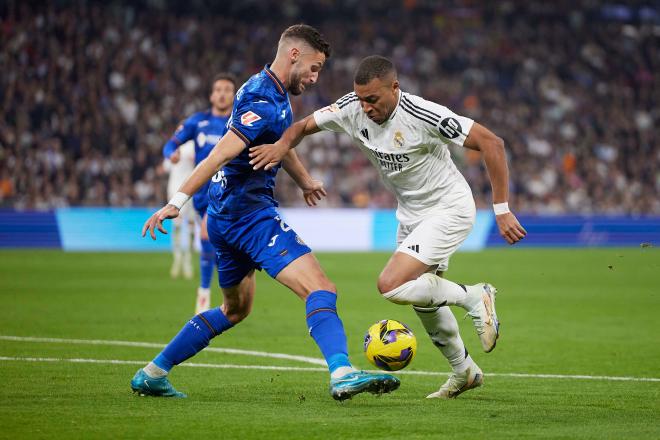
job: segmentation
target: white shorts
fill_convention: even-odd
[[[466,239],[473,227],[476,216],[476,209],[472,197],[467,197],[459,203],[447,208],[438,209],[431,214],[423,218],[417,223],[410,225],[399,224],[397,235],[397,241],[398,247],[395,251],[405,253],[429,266],[437,266],[437,271],[444,271],[448,269],[449,258]]]

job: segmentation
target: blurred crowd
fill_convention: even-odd
[[[624,4],[583,0],[482,2],[463,0],[442,2],[406,0],[386,2],[367,0],[266,1],[208,2],[193,0],[186,3],[150,0],[133,2],[2,2],[0,14],[0,208],[43,209],[71,206],[114,206],[161,205],[166,199],[161,149],[181,119],[207,107],[211,78],[219,71],[231,71],[243,81],[273,59],[279,33],[290,24],[305,22],[319,27],[335,51],[313,90],[292,99],[296,120],[352,91],[353,70],[362,57],[376,53],[390,57],[397,65],[402,89],[446,106],[485,125],[506,141],[511,178],[511,204],[518,211],[542,213],[607,213],[660,214],[660,12],[657,2],[629,1]],[[344,134],[321,133],[307,139],[298,152],[314,176],[324,181],[329,194],[324,206],[392,208],[396,202],[379,181],[376,170]],[[451,152],[472,188],[479,207],[490,206],[490,183],[478,153],[454,147]],[[302,205],[302,197],[283,171],[279,177],[277,195],[284,206]]]

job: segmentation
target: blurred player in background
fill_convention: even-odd
[[[179,126],[172,137],[165,145],[163,149],[163,155],[175,165],[180,159],[179,145],[192,140],[195,144],[195,165],[207,157],[209,153],[227,131],[227,122],[231,113],[236,85],[236,81],[233,75],[226,73],[221,73],[214,78],[210,97],[211,109],[193,114]],[[210,309],[210,287],[215,265],[215,251],[209,240],[207,228],[207,220],[208,192],[209,182],[205,182],[193,196],[193,205],[201,220],[200,225],[200,239],[201,243],[200,258],[200,284],[197,291],[196,314]]]
[[[279,216],[273,190],[279,165],[269,170],[254,171],[249,163],[247,146],[276,142],[292,121],[292,112],[288,94],[298,95],[315,83],[331,49],[315,28],[305,25],[290,26],[281,36],[275,60],[247,81],[237,93],[230,121],[230,129],[205,160],[201,162],[167,205],[153,215],[144,225],[143,236],[148,231],[154,240],[156,227],[163,233],[162,221],[179,215],[180,207],[210,178],[208,225],[209,235],[218,253],[218,269],[224,300],[221,307],[212,309],[193,317],[155,359],[136,373],[131,383],[132,390],[141,394],[184,397],[172,387],[167,376],[172,367],[191,357],[207,346],[212,338],[232,328],[250,313],[255,292],[255,269],[263,269],[272,277],[290,289],[305,302],[307,323],[310,334],[321,350],[330,371],[330,392],[333,398],[342,400],[364,391],[378,394],[392,391],[399,387],[399,379],[387,374],[372,374],[355,370],[349,360],[345,332],[336,307],[336,287],[326,276],[310,249],[295,232]],[[312,179],[294,152],[290,151],[283,159],[283,166],[302,190],[307,203],[312,205],[325,194],[321,183]]]
[[[172,248],[173,256],[173,260],[170,272],[171,277],[177,279],[182,273],[185,279],[192,279],[193,275],[191,250],[193,246],[195,233],[195,218],[196,214],[192,205],[188,204],[183,207],[179,216],[173,220]],[[181,145],[177,151],[179,159],[177,163],[172,163],[171,159],[165,159],[163,163],[164,170],[169,173],[167,191],[168,195],[168,199],[174,195],[180,186],[193,171],[195,164],[195,142],[191,140]]]
[[[468,118],[460,116],[443,106],[400,90],[395,67],[386,57],[370,56],[361,61],[354,78],[354,91],[291,126],[275,145],[250,148],[254,169],[270,169],[306,136],[324,130],[348,133],[378,170],[385,184],[397,197],[398,247],[379,276],[378,289],[385,298],[394,303],[412,305],[432,340],[449,362],[454,372],[436,393],[429,394],[429,398],[452,398],[467,390],[481,386],[484,374],[470,356],[459,334],[456,318],[446,305],[457,305],[465,309],[472,318],[484,350],[489,353],[495,346],[499,333],[499,325],[495,309],[495,287],[485,283],[468,286],[443,279],[450,257],[466,239],[475,221],[476,210],[470,187],[451,159],[448,147],[450,143],[481,152],[491,181],[495,214],[500,233],[511,245],[522,239],[526,232],[508,207],[508,171],[503,141],[488,129]]]

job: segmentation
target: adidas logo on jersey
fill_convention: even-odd
[[[367,129],[365,128],[360,131],[360,133],[365,139],[369,140],[369,134]]]

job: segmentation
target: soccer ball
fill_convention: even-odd
[[[381,320],[370,327],[365,335],[364,344],[364,351],[367,358],[373,365],[383,370],[390,371],[396,371],[404,368],[413,360],[417,347],[417,343],[416,338],[410,328],[401,322],[394,320]]]

